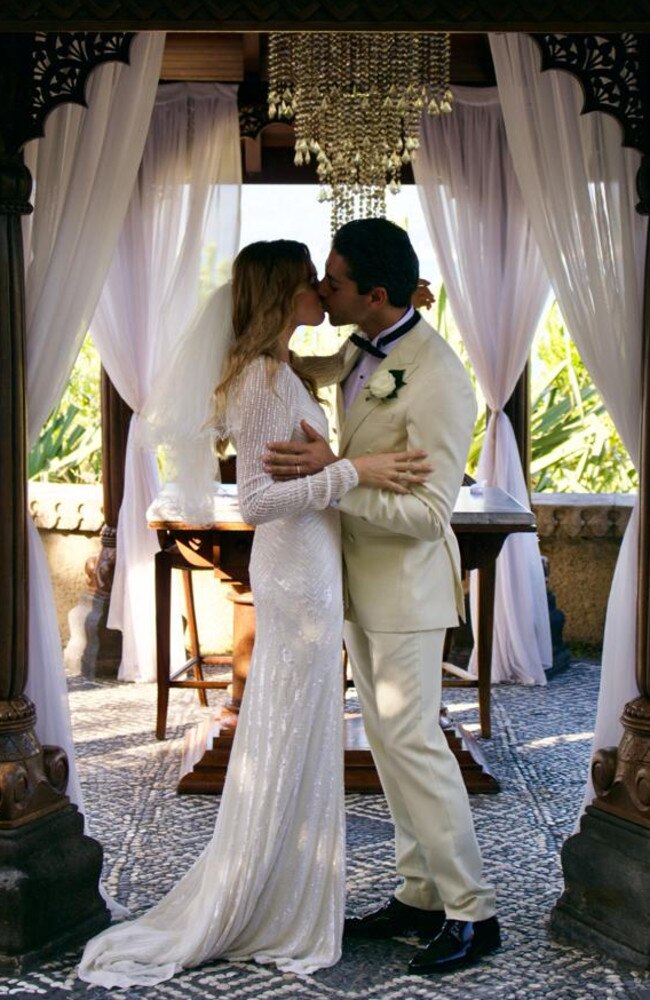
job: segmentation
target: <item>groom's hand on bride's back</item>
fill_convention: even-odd
[[[332,450],[327,440],[304,419],[300,424],[307,441],[277,441],[268,443],[263,458],[263,470],[272,476],[274,480],[283,481],[290,480],[319,472],[327,465],[337,461],[337,456]]]

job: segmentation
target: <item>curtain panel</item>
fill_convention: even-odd
[[[583,97],[579,81],[564,72],[540,72],[540,51],[527,35],[494,34],[490,38],[510,150],[522,192],[550,279],[567,326],[632,458],[638,467],[640,441],[643,275],[647,221],[635,211],[635,181],[641,154],[622,147],[621,127],[610,115],[595,113],[580,115]],[[618,744],[622,731],[619,720],[624,704],[638,695],[635,672],[638,509],[636,504],[621,547],[610,594],[605,626],[600,690],[593,749]],[[588,778],[585,805],[593,798],[593,786]]]
[[[33,444],[48,415],[60,399],[101,292],[126,211],[140,161],[157,86],[165,35],[140,33],[132,43],[130,65],[107,63],[94,71],[87,84],[87,108],[70,104],[57,107],[46,121],[45,136],[26,145],[25,160],[34,180],[34,213],[25,219],[27,396],[29,445]],[[70,763],[68,797],[84,811],[75,758],[60,637],[49,570],[39,534],[29,517],[29,669],[26,693],[36,706],[38,740],[63,747]]]
[[[108,625],[123,632],[123,656],[118,677],[124,680],[151,681],[155,679],[155,618],[154,555],[158,548],[156,536],[147,526],[145,513],[160,489],[155,453],[144,442],[139,417],[156,382],[164,375],[204,296],[225,280],[239,243],[241,166],[236,87],[213,84],[181,83],[159,86],[139,173],[111,267],[91,328],[106,371],[120,395],[133,411],[126,450],[124,497],[118,518],[116,562]],[[179,392],[192,392],[192,386],[177,387]]]
[[[550,292],[549,282],[521,195],[509,152],[497,89],[454,88],[454,113],[435,118],[423,114],[420,149],[413,165],[421,203],[452,310],[490,412],[477,474],[479,481],[502,488],[528,508],[529,499],[512,425],[503,410],[527,361],[531,344]],[[545,579],[536,535],[512,535],[504,545],[497,564],[492,680],[545,685],[545,669],[553,663]],[[478,669],[473,655],[470,668]],[[472,607],[475,615],[477,603],[473,598]]]

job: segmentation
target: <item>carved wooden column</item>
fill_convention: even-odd
[[[77,604],[69,614],[70,639],[65,652],[66,667],[72,672],[80,672],[87,677],[116,677],[122,657],[122,633],[118,630],[107,628],[107,621],[115,567],[117,523],[124,492],[124,472],[127,438],[132,411],[121,397],[102,368],[101,382],[102,470],[104,524],[100,532],[101,548],[99,554],[91,556],[85,564],[86,587]]]
[[[102,861],[102,846],[83,834],[83,818],[65,795],[69,769],[65,753],[59,747],[41,747],[35,733],[36,710],[25,694],[28,664],[28,561],[27,554],[25,298],[21,216],[30,212],[31,178],[19,152],[27,139],[41,135],[45,115],[55,104],[71,100],[83,101],[84,81],[95,64],[127,55],[123,36],[53,36],[24,34],[0,35],[0,376],[0,510],[0,729],[0,969],[20,971],[46,954],[91,936],[108,923],[108,910],[98,890]]]
[[[0,644],[0,968],[20,970],[53,944],[61,946],[99,930],[108,922],[108,913],[97,889],[102,863],[101,845],[83,835],[83,818],[65,796],[68,774],[67,756],[57,747],[41,747],[35,733],[36,709],[24,694],[28,664],[27,631],[28,618],[25,376],[24,277],[20,216],[29,210],[30,175],[17,155],[0,159],[0,365],[3,375],[3,390],[0,394],[0,504],[4,515],[0,519]]]
[[[565,888],[551,915],[551,928],[556,935],[571,942],[587,944],[642,968],[650,968],[650,895],[647,882],[650,865],[650,383],[650,242],[646,245],[641,388],[641,450],[639,474],[639,530],[636,641],[636,678],[640,695],[625,706],[621,720],[624,732],[618,747],[598,749],[592,761],[592,775],[596,797],[583,815],[578,833],[567,840],[561,853]],[[639,198],[637,209],[642,215],[650,215],[650,37],[629,33],[616,36],[541,36],[543,67],[569,70],[580,79],[585,91],[585,110],[608,111],[623,124],[623,142],[644,154],[637,179]]]
[[[504,412],[510,419],[516,439],[527,489],[530,494],[531,438],[530,434],[531,420],[530,377],[530,364],[527,362],[511,396],[504,406]]]

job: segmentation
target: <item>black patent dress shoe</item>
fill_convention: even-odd
[[[440,932],[433,939],[426,948],[416,953],[409,964],[408,971],[413,974],[442,973],[462,968],[477,961],[482,957],[498,949],[501,944],[499,923],[496,917],[491,917],[485,920],[477,921],[445,920]]]
[[[344,924],[344,936],[373,939],[385,939],[402,934],[414,933],[426,937],[436,936],[445,922],[445,912],[424,910],[407,905],[393,897],[376,909],[360,917],[347,917]]]

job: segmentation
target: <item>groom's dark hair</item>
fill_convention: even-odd
[[[399,226],[382,218],[371,218],[351,221],[342,226],[336,233],[333,240],[333,249],[346,261],[350,278],[356,282],[359,292],[365,294],[375,287],[384,287],[391,305],[401,307],[408,306],[419,279],[419,261],[406,232]]]

